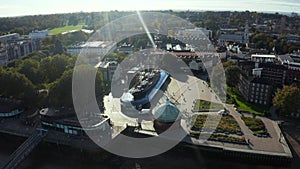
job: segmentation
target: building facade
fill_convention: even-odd
[[[243,96],[248,102],[265,105],[270,105],[275,94],[277,88],[281,88],[282,86],[286,84],[287,72],[287,68],[283,65],[272,63],[263,63],[257,62],[247,61],[240,63],[241,72],[240,79],[238,87]]]
[[[40,49],[40,45],[39,40],[34,40],[27,38],[18,38],[20,39],[15,39],[7,40],[6,38],[5,42],[2,42],[0,50],[0,64],[3,65],[7,65],[8,63],[18,59],[20,59],[30,53],[36,51]]]
[[[36,39],[34,40],[39,39],[43,39],[50,35],[50,32],[48,30],[44,30],[40,31],[36,30],[34,32],[33,30],[30,34],[29,32],[29,37],[32,39]]]
[[[0,42],[2,43],[6,43],[7,41],[19,39],[20,38],[20,34],[16,33],[11,33],[13,34],[9,34],[1,36],[0,37]]]
[[[85,56],[96,55],[104,55],[111,51],[114,51],[116,48],[116,42],[108,41],[95,41],[91,42],[82,42],[78,44],[74,45],[67,49],[67,53],[71,54],[72,55],[78,55],[80,54]]]
[[[249,28],[248,24],[246,24],[244,30],[244,32],[238,32],[234,34],[222,34],[219,36],[218,43],[221,46],[226,46],[227,42],[237,42],[243,44],[249,44]]]
[[[103,80],[107,83],[107,82],[111,82],[111,81],[116,70],[118,66],[118,63],[115,61],[106,61],[104,62],[99,62],[95,67],[99,69],[101,72],[103,76]]]
[[[40,109],[40,113],[41,123],[42,127],[47,129],[56,131],[75,136],[82,136],[86,137],[87,136],[86,132],[88,131],[90,133],[94,132],[98,134],[100,138],[107,139],[107,138],[111,138],[111,133],[110,122],[109,118],[102,116],[103,115],[96,116],[92,113],[87,113],[83,119],[86,119],[86,125],[84,120],[79,121],[77,117],[74,109],[65,109],[67,108],[61,109],[45,108],[41,110]],[[90,123],[95,125],[87,125],[90,124]],[[106,140],[104,141],[108,141],[110,140]]]

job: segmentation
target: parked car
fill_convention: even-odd
[[[229,111],[224,110],[220,110],[219,112],[218,110],[218,114],[223,115],[229,115]]]

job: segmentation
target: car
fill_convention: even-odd
[[[217,112],[219,113],[217,114],[224,115],[229,115],[229,112],[225,110],[221,110]]]

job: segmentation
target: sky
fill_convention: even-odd
[[[18,16],[42,14],[65,13],[84,11],[82,12],[91,12],[104,11],[117,10],[121,11],[128,10],[170,10],[168,9],[177,10],[193,10],[228,11],[246,11],[244,10],[263,12],[263,11],[272,12],[295,12],[300,13],[300,0],[146,0],[148,1],[142,0],[8,0],[0,0],[0,17]]]

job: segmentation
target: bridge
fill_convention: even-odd
[[[38,128],[20,147],[11,154],[4,165],[4,166],[0,167],[3,169],[12,169],[17,167],[31,152],[43,139],[47,134],[48,131],[40,128]]]

